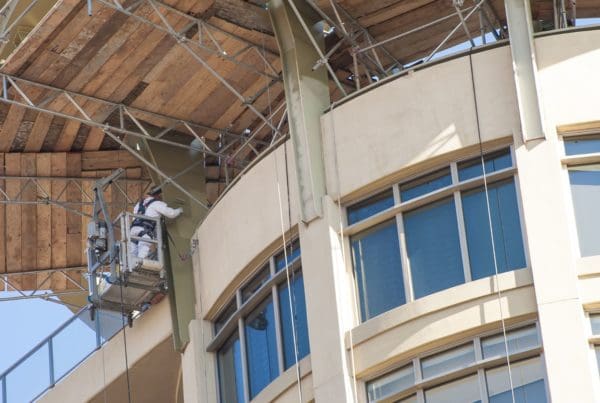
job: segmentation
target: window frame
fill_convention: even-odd
[[[247,402],[251,401],[248,371],[248,360],[245,329],[245,319],[248,315],[268,298],[272,298],[277,346],[277,354],[279,374],[272,382],[293,366],[286,370],[283,346],[283,331],[280,312],[279,295],[278,287],[287,282],[287,271],[283,269],[276,271],[276,259],[285,248],[279,248],[269,258],[257,265],[251,275],[237,287],[234,296],[229,299],[223,305],[218,313],[212,321],[213,337],[206,347],[206,351],[214,354],[215,368],[219,368],[218,357],[218,352],[229,340],[233,334],[237,333],[240,343],[241,364],[242,368],[244,397]],[[243,300],[242,294],[267,265],[269,269],[269,278],[252,294]],[[288,262],[290,273],[290,287],[294,274],[302,272],[301,253],[295,258]],[[232,315],[217,329],[216,324],[232,303],[237,307]],[[286,249],[298,241],[298,236],[287,242]],[[218,402],[222,401],[220,389],[218,385]],[[217,384],[221,381],[217,371]]]
[[[600,138],[600,131],[595,130],[591,131],[577,131],[565,133],[561,133],[559,137],[561,161],[564,173],[564,182],[570,197],[566,198],[569,206],[569,211],[570,230],[575,256],[579,259],[586,259],[593,258],[600,255],[593,255],[583,256],[582,253],[577,223],[569,173],[572,167],[596,164],[600,164],[600,152],[587,153],[567,155],[565,142],[571,140],[596,139]]]
[[[595,365],[596,371],[600,377],[600,360],[598,359],[598,355],[600,352],[595,351],[600,348],[600,332],[594,334],[592,323],[592,317],[600,317],[600,310],[594,309],[595,310],[586,311],[585,314],[587,320],[589,337],[588,335],[588,341],[590,349],[590,354],[593,356],[589,358]]]
[[[438,348],[424,352],[408,360],[400,361],[392,366],[389,366],[384,370],[360,380],[364,383],[365,402],[369,403],[368,390],[368,383],[384,377],[396,371],[412,365],[415,382],[413,386],[375,401],[375,403],[392,403],[405,398],[416,395],[418,403],[425,403],[425,390],[462,379],[473,375],[477,375],[479,387],[483,402],[487,402],[488,395],[485,371],[506,365],[506,356],[483,358],[482,340],[492,336],[502,335],[502,331],[497,329],[481,333],[474,337],[464,338]],[[444,372],[428,378],[423,378],[422,371],[422,360],[469,344],[473,345],[475,353],[475,361],[469,365]],[[534,326],[537,339],[537,346],[513,353],[509,355],[511,363],[528,360],[534,358],[539,358],[544,365],[543,348],[538,320],[530,320],[513,325],[506,328],[507,333]],[[547,390],[547,374],[544,372],[544,380]]]
[[[462,193],[478,188],[486,184],[491,185],[507,180],[513,180],[516,193],[518,213],[525,260],[525,266],[514,270],[530,268],[530,260],[525,227],[523,219],[523,212],[519,186],[519,180],[513,144],[502,144],[485,150],[484,157],[492,156],[507,150],[510,156],[511,166],[491,173],[486,173],[486,180],[481,176],[459,181],[459,165],[479,157],[479,154],[470,154],[448,163],[437,165],[432,168],[414,175],[407,177],[391,186],[394,201],[394,205],[367,218],[350,225],[347,220],[347,214],[348,209],[360,204],[366,203],[371,197],[385,193],[389,188],[380,188],[366,196],[356,200],[346,203],[344,210],[344,226],[343,231],[345,251],[352,253],[351,238],[361,235],[389,220],[395,219],[398,232],[400,257],[401,261],[406,304],[416,301],[406,239],[403,214],[431,204],[446,198],[453,198],[457,223],[460,248],[460,256],[463,268],[464,284],[472,281],[465,221],[462,203]],[[411,182],[441,172],[448,168],[451,176],[451,184],[426,194],[401,202],[401,188]],[[359,301],[357,296],[356,306],[358,323],[362,323]],[[358,285],[354,280],[355,296],[359,295]],[[353,272],[354,268],[351,262],[349,269]]]

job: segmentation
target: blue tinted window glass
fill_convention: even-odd
[[[235,299],[233,299],[226,307],[222,313],[219,316],[215,322],[214,327],[215,325],[215,332],[219,332],[222,328],[233,315],[236,311],[237,307]]]
[[[254,398],[260,391],[279,375],[277,351],[276,331],[274,317],[273,302],[270,296],[250,314],[245,320],[245,329],[248,369],[248,373],[250,392],[250,399]]]
[[[569,173],[570,183],[577,229],[580,251],[582,256],[600,255],[600,166],[596,165],[594,166],[590,165],[570,168]]]
[[[514,388],[515,403],[547,403],[544,380],[539,380],[528,384]],[[489,403],[513,403],[512,394],[510,390],[503,392],[489,397]]]
[[[448,186],[451,185],[452,181],[449,167],[431,174],[427,175],[405,184],[401,185],[400,190],[401,201],[404,202],[418,197]]]
[[[286,369],[296,364],[292,320],[296,331],[296,337],[298,361],[310,353],[308,335],[307,322],[304,289],[302,273],[297,271],[290,280],[292,287],[292,309],[290,309],[290,298],[289,289],[286,282],[279,287],[279,296],[280,312],[282,331],[285,370]]]
[[[512,180],[490,185],[488,191],[496,257],[499,272],[504,272],[525,267],[526,265],[517,199],[514,181]],[[481,187],[462,195],[462,202],[472,279],[474,280],[493,275],[495,271],[485,192],[485,188]]]
[[[512,165],[512,161],[509,148],[501,151],[490,154],[484,156],[485,168],[486,175],[503,169],[510,168]],[[471,160],[465,162],[458,165],[458,170],[459,180],[462,181],[478,177],[483,176],[482,166],[480,156]]]
[[[569,139],[564,139],[565,155],[574,155],[583,154],[596,153],[600,152],[600,138],[596,137],[597,138],[591,137],[593,138]]]
[[[221,397],[221,401],[225,402],[240,403],[244,402],[244,396],[242,374],[242,368],[240,342],[237,333],[218,351],[219,386]]]
[[[242,298],[242,302],[246,301],[256,292],[269,280],[270,276],[270,270],[269,263],[262,268],[254,276],[241,290]]]
[[[350,207],[347,208],[348,216],[348,224],[351,225],[374,215],[391,207],[393,207],[394,203],[392,191],[389,190]]]
[[[285,258],[287,253],[287,259],[288,265],[292,263],[299,257],[301,252],[300,245],[298,239],[290,244],[286,248],[286,253],[282,252],[277,255],[275,259],[276,271],[283,270],[286,266],[286,262]]]
[[[395,220],[391,220],[351,238],[353,260],[360,302],[361,316],[363,321],[385,312],[406,302],[404,288],[398,234]]]
[[[406,242],[413,282],[415,297],[419,298],[446,289],[464,282],[464,278],[454,200],[449,198],[404,214],[404,227],[406,235]]]

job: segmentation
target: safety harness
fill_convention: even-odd
[[[140,218],[138,217],[133,220],[131,227],[141,227],[144,229],[136,236],[141,237],[145,235],[149,235],[150,237],[154,237],[154,233],[156,225],[156,222],[152,220]],[[153,198],[146,203],[144,203],[142,199],[138,204],[138,209],[137,214],[141,215],[145,215],[147,208],[153,203],[159,200]],[[134,241],[135,244],[139,241]]]

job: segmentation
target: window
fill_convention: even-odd
[[[304,286],[301,267],[299,242],[295,241],[286,246],[286,254],[282,253],[277,254],[258,270],[255,275],[238,290],[235,297],[225,307],[214,323],[215,336],[209,347],[209,351],[216,351],[221,402],[242,403],[257,396],[263,389],[283,372],[310,353],[305,305]],[[287,275],[286,265],[289,269],[289,287]]]
[[[363,321],[411,301],[469,281],[485,278],[495,274],[494,249],[498,273],[526,267],[526,262],[511,152],[509,148],[485,154],[483,160],[479,157],[459,162],[400,184],[347,208],[350,240],[360,313]],[[483,180],[484,170],[487,177],[487,198]],[[494,246],[490,233],[490,215]],[[488,200],[490,209],[488,216]]]
[[[594,313],[589,316],[590,321],[592,338],[591,338],[590,342],[594,350],[598,370],[600,373],[600,314]]]
[[[423,357],[416,357],[407,365],[366,383],[367,399],[369,403],[382,401],[417,402],[417,396],[423,396],[419,400],[427,403],[466,402],[477,402],[488,401],[492,403],[512,402],[512,394],[508,374],[508,368],[504,360],[497,359],[505,357],[504,337],[502,332],[485,337],[478,337],[463,345]],[[540,357],[540,346],[536,324],[524,327],[507,331],[507,338],[511,360],[511,373],[516,403],[547,403],[543,366]],[[413,366],[420,366],[421,371],[414,371]],[[500,343],[502,347],[502,354],[497,354]],[[518,354],[518,361],[513,358]]]
[[[386,191],[370,198],[370,199],[365,202],[359,203],[349,208],[348,209],[348,223],[353,224],[376,214],[389,208],[393,207],[394,203],[393,195],[391,191]]]
[[[475,352],[473,342],[466,345],[452,349],[436,355],[422,359],[421,361],[422,373],[423,378],[428,378],[463,368],[468,366],[475,362]]]
[[[486,371],[486,378],[489,402],[492,403],[513,403],[512,395],[514,391],[514,403],[535,403],[547,401],[545,389],[544,376],[544,370],[540,359],[537,357],[532,359],[511,363],[510,370],[510,378],[507,365]],[[511,392],[510,381],[512,377],[513,389]]]
[[[426,403],[446,403],[451,401],[472,402],[481,402],[477,375],[473,375],[468,377],[451,382],[425,391],[425,399]]]
[[[489,222],[491,218],[494,240],[494,248],[498,272],[504,272],[521,268],[526,266],[518,206],[514,181],[511,179],[507,181],[502,181],[488,186],[488,196],[490,208],[490,214],[488,214],[485,190],[482,186],[462,194],[462,202],[471,271],[471,278],[474,280],[490,276],[495,274],[494,257]]]
[[[413,211],[407,212],[404,217],[404,222],[406,237],[406,247],[410,262],[414,293],[416,299],[465,282],[462,263],[454,198],[448,198]]]
[[[600,153],[600,135],[591,135],[591,136],[567,138],[564,140],[565,152],[567,156],[586,154]]]
[[[569,178],[574,209],[581,256],[588,256],[600,254],[600,242],[598,242],[600,234],[600,209],[597,208],[600,202],[600,165],[583,165],[569,168]]]
[[[395,307],[404,304],[406,300],[404,293],[404,285],[399,245],[398,233],[395,220],[391,220],[351,238],[352,254],[354,264],[359,293],[360,309],[363,321],[378,315]]]
[[[600,242],[596,241],[600,238],[600,211],[597,207],[600,200],[600,134],[581,137],[567,137],[563,140],[566,158],[563,162],[568,165],[568,173],[578,237],[580,253],[582,257],[600,255]],[[586,161],[577,160],[581,155],[586,155]]]
[[[244,402],[244,393],[242,383],[242,364],[239,338],[236,332],[225,344],[218,353],[219,388],[222,401],[235,403]]]
[[[379,400],[412,387],[415,381],[413,368],[411,364],[371,382],[367,383],[368,401],[370,402]]]
[[[294,307],[305,307],[305,299],[303,278],[301,272],[295,273],[290,282],[292,290],[291,296],[287,282],[279,286],[278,291],[281,316],[281,328],[284,358],[284,369],[287,369],[296,363],[296,353],[299,358],[306,356],[309,352],[308,330],[306,313],[306,309],[298,309]],[[296,344],[293,343],[295,338]],[[290,300],[292,304],[290,308]]]

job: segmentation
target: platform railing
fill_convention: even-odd
[[[124,324],[122,316],[117,313],[104,311],[96,309],[94,314],[95,320],[91,321],[90,310],[93,308],[89,305],[79,311],[52,333],[38,344],[0,375],[0,403],[20,403],[34,401],[58,382],[84,361],[123,328]]]

